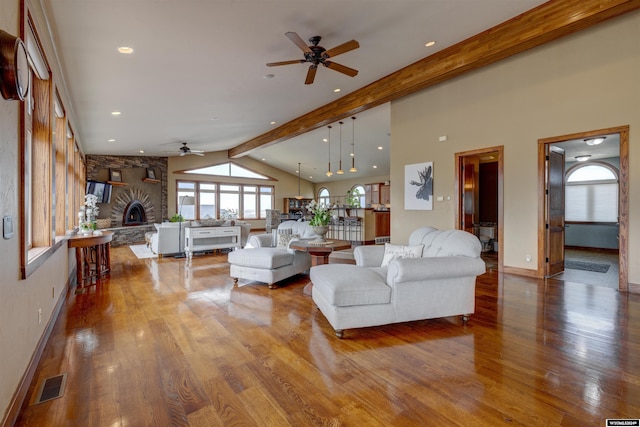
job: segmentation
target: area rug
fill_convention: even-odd
[[[600,264],[598,263],[586,262],[569,260],[565,262],[565,269],[573,269],[587,271],[602,273],[606,273],[611,265],[605,264]]]
[[[153,258],[157,257],[157,254],[153,253],[150,248],[149,248],[144,244],[140,244],[142,245],[130,245],[129,247],[136,256],[138,259]]]

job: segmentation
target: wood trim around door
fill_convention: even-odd
[[[461,171],[464,164],[464,158],[472,156],[474,157],[496,152],[498,153],[498,243],[498,271],[502,272],[504,268],[504,200],[503,196],[504,192],[504,146],[495,146],[462,152],[455,153],[455,185],[456,191],[454,196],[456,205],[455,216],[455,228],[460,230],[463,211],[462,201],[460,196],[463,190],[464,178]]]
[[[619,291],[629,292],[628,271],[628,243],[629,221],[629,207],[628,203],[629,191],[629,125],[602,129],[585,132],[546,138],[538,140],[538,198],[541,202],[538,206],[538,277],[546,277],[546,265],[544,261],[546,244],[545,215],[545,145],[562,142],[567,140],[588,138],[604,134],[618,133],[620,137],[619,203]]]

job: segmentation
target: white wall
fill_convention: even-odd
[[[394,208],[392,235],[394,241],[404,241],[415,227],[425,224],[443,228],[455,228],[455,184],[454,153],[494,146],[504,146],[504,265],[517,268],[535,270],[537,263],[537,151],[538,139],[630,124],[629,201],[630,218],[629,237],[629,279],[631,283],[640,283],[640,264],[632,262],[640,256],[640,152],[637,148],[640,122],[640,12],[636,11],[581,32],[516,56],[394,102],[391,108],[391,159],[392,201]],[[435,202],[433,211],[403,211],[404,164],[434,161],[434,195],[452,196],[451,201]],[[447,142],[437,142],[440,135],[447,135]],[[527,254],[532,254],[532,262],[524,261]]]
[[[18,101],[6,101],[0,97],[0,179],[0,216],[11,216],[14,221],[14,237],[7,240],[0,238],[0,410],[4,416],[25,372],[47,324],[51,320],[54,308],[65,292],[70,263],[69,250],[64,245],[47,259],[27,280],[20,280],[19,204],[19,145],[18,141],[19,113],[22,103]],[[0,0],[0,28],[15,36],[19,36],[19,0]],[[42,309],[43,322],[39,325],[37,309]]]

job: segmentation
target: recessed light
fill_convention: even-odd
[[[436,42],[434,41],[429,41],[426,43],[425,44],[426,47],[430,47],[436,44]]]
[[[327,142],[329,140],[327,138],[323,138],[322,140],[323,142]]]
[[[605,137],[593,137],[595,138],[590,138],[584,139],[584,142],[588,145],[593,146],[601,144],[607,138]]]
[[[376,169],[377,169],[377,165],[373,165],[373,168]]]
[[[132,47],[124,46],[120,46],[122,47],[118,47],[118,52],[122,53],[123,54],[131,54],[135,51],[134,50]]]
[[[581,162],[586,161],[592,156],[590,155],[578,155],[580,156],[575,156],[575,158],[576,160]]]
[[[276,123],[276,121],[271,121],[270,123],[271,125],[275,125]]]
[[[112,114],[110,115],[115,116],[120,116],[122,113],[119,111],[114,111],[110,113]]]
[[[266,161],[266,158],[263,158],[260,160],[265,161]]]
[[[382,146],[378,146],[377,149],[379,150],[383,150],[383,147]]]
[[[113,139],[109,139],[108,142],[114,142],[117,140]]]
[[[337,93],[341,91],[341,89],[339,88],[337,88],[333,90],[335,94],[336,93]]]
[[[144,153],[144,150],[140,149],[139,152],[139,153],[143,154],[141,153]]]
[[[265,79],[270,79],[274,78],[274,74],[267,74],[265,75],[264,76]]]

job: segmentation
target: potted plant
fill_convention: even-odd
[[[312,214],[312,218],[309,224],[312,228],[315,234],[319,236],[316,240],[318,242],[325,242],[324,236],[328,231],[329,227],[328,226],[330,222],[332,214],[328,207],[323,204],[319,204],[313,199],[307,206],[308,211]]]
[[[174,214],[170,219],[169,221],[172,222],[182,222],[184,221],[184,217],[182,215],[178,214]]]
[[[353,189],[355,190],[351,190],[347,191],[345,202],[347,206],[348,207],[352,207],[359,208],[360,206],[360,196],[361,196],[358,189]]]

